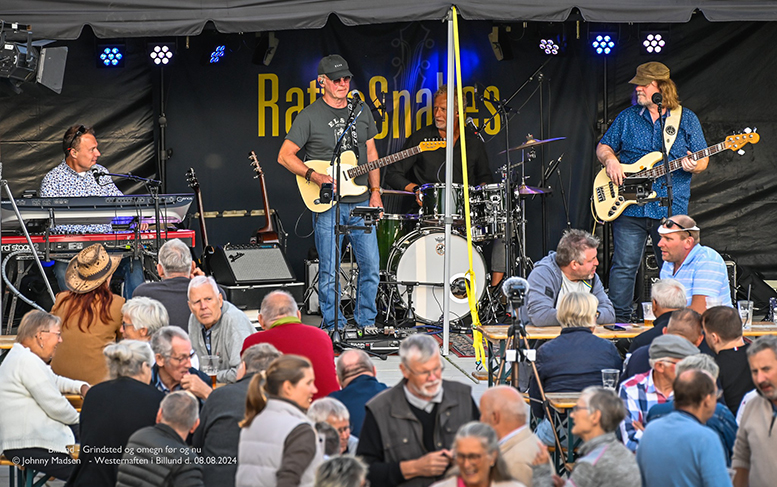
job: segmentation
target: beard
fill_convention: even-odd
[[[425,382],[422,386],[418,387],[412,384],[408,384],[414,391],[417,394],[426,398],[432,398],[439,393],[442,385],[442,380],[438,379],[433,382]]]

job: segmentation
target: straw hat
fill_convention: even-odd
[[[111,257],[101,244],[94,244],[84,249],[70,261],[65,274],[65,279],[67,287],[74,293],[87,293],[97,288],[111,276],[117,268],[121,259],[120,256]]]

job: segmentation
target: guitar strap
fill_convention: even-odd
[[[667,155],[670,151],[677,136],[682,113],[682,107],[679,105],[677,109],[669,111],[669,116],[666,117],[665,122],[664,138],[665,138],[666,149]]]

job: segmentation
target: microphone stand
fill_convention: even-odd
[[[332,341],[335,346],[341,346],[341,338],[339,330],[339,319],[341,299],[341,294],[339,274],[341,263],[341,240],[340,236],[348,232],[350,227],[340,225],[341,210],[340,205],[341,159],[342,145],[345,137],[353,127],[365,106],[354,99],[354,103],[349,114],[345,129],[336,142],[333,153],[332,160],[329,164],[334,167],[335,177],[335,186],[333,194],[333,198],[335,203],[335,223],[334,227],[335,241],[335,260],[334,264],[335,290],[334,330],[332,336]],[[358,113],[355,109],[360,106]]]
[[[156,233],[155,238],[155,248],[157,253],[161,247],[161,240],[160,223],[161,215],[159,203],[159,189],[162,184],[160,180],[145,178],[131,174],[95,173],[99,183],[99,177],[106,176],[121,178],[143,183],[147,188],[154,202],[155,224]],[[138,226],[140,223],[139,219]]]
[[[661,204],[665,203],[668,209],[668,216],[670,219],[673,215],[672,207],[673,205],[673,182],[666,145],[665,132],[665,118],[662,113],[662,96],[656,103],[658,110],[661,129],[661,149],[665,171],[667,194],[666,200]],[[657,92],[655,95],[661,96]]]

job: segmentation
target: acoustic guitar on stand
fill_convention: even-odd
[[[255,173],[254,178],[259,180],[260,186],[264,213],[266,218],[266,222],[265,226],[257,230],[255,235],[256,243],[273,243],[280,244],[278,233],[274,227],[265,183],[264,174],[257,157],[253,149],[248,156]]]
[[[637,204],[640,199],[656,198],[656,194],[652,189],[652,182],[661,176],[666,175],[666,166],[662,163],[663,159],[661,151],[654,151],[644,156],[634,163],[630,164],[621,164],[625,177],[622,186],[616,186],[609,178],[604,167],[597,175],[593,184],[592,207],[595,217],[601,221],[608,222],[615,220],[630,205]],[[686,157],[692,160],[698,160],[718,153],[728,149],[735,151],[741,151],[746,144],[756,144],[760,139],[759,135],[747,128],[744,133],[730,136],[722,142],[678,159],[669,162],[670,173],[682,167],[682,160]]]
[[[423,141],[419,145],[362,165],[357,165],[357,159],[355,153],[351,151],[346,151],[341,155],[340,172],[340,185],[339,192],[341,197],[348,196],[356,196],[364,194],[368,188],[366,184],[360,184],[355,181],[357,177],[366,176],[368,172],[394,163],[425,151],[433,151],[447,146],[445,140]],[[312,212],[319,213],[326,211],[334,205],[334,201],[324,204],[315,202],[319,199],[320,189],[316,183],[306,181],[303,176],[296,176],[298,187],[305,204]],[[330,161],[318,160],[311,160],[303,162],[306,166],[321,174],[328,174],[336,181],[337,179]]]

